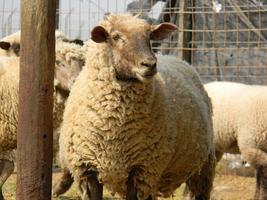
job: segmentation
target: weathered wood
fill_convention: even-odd
[[[187,50],[185,50],[185,48],[187,49],[191,47],[190,43],[192,39],[192,33],[188,31],[184,31],[187,29],[188,30],[192,30],[192,18],[191,14],[185,12],[188,7],[192,7],[191,3],[193,3],[191,1],[181,0],[179,2],[179,19],[178,28],[179,32],[178,37],[178,56],[179,58],[188,62],[191,63],[191,55],[190,57],[191,52]]]
[[[56,4],[56,0],[22,0],[21,27],[21,56],[20,60],[19,113],[17,153],[17,168],[18,173],[17,180],[17,200],[46,200],[51,199],[52,163],[52,141],[53,129],[52,120],[53,98],[53,85],[55,54],[55,24]]]
[[[181,0],[179,6],[179,27],[178,32],[179,30],[178,39],[178,57],[183,60],[184,56],[183,57],[184,53],[184,48],[183,50],[184,46],[184,15],[185,3],[184,1],[186,0]]]

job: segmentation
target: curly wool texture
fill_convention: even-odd
[[[18,58],[10,58],[14,56],[18,57],[10,51],[6,51],[1,49],[0,51],[0,55],[4,54],[0,58],[0,76],[7,72],[5,76],[1,77],[1,84],[0,90],[2,97],[0,102],[7,102],[7,107],[3,106],[5,105],[0,106],[0,112],[4,115],[9,115],[10,105],[12,108],[11,116],[7,117],[1,116],[0,117],[2,121],[0,124],[0,134],[5,135],[0,137],[4,139],[1,141],[0,139],[0,145],[7,145],[8,147],[3,147],[3,149],[14,149],[16,146],[16,140],[13,138],[16,137],[17,125],[17,112],[18,104],[17,106],[18,96],[17,97],[18,89],[18,73],[19,67],[18,62],[19,62]],[[65,36],[56,33],[56,67],[60,68],[60,72],[63,71],[65,76],[63,81],[61,80],[55,79],[54,82],[55,85],[60,84],[63,82],[66,82],[66,87],[69,91],[76,78],[78,74],[73,73],[74,68],[72,66],[76,62],[80,62],[84,63],[85,58],[84,55],[85,50],[79,45],[72,43],[64,42]],[[55,98],[53,120],[54,125],[53,144],[54,162],[58,164],[58,156],[59,146],[58,142],[59,136],[59,127],[62,121],[63,113],[65,106],[66,97],[61,96],[60,94],[56,92],[54,98]],[[7,41],[7,42],[20,44],[20,31],[19,31],[0,40],[3,41]],[[5,153],[4,157],[8,160],[14,160],[14,156],[9,153]],[[77,65],[81,66],[82,64],[78,63]],[[77,72],[80,72],[81,69],[78,69]],[[10,100],[13,102],[12,104],[8,101]],[[0,152],[2,152],[1,146],[0,148]]]
[[[73,74],[75,69],[78,72],[80,72],[81,68],[81,66],[83,66],[85,62],[85,47],[83,47],[74,43],[65,42],[60,38],[56,40],[56,69],[62,67],[60,68],[64,68],[64,66],[72,66],[76,65],[76,66],[80,67],[79,71],[74,68],[76,67],[70,67],[66,69],[65,70],[65,75],[64,77],[60,76],[63,78],[62,82],[66,82],[66,89],[70,90],[78,74]],[[59,70],[63,72],[63,69]],[[57,69],[56,72],[57,74]]]
[[[56,69],[61,68],[54,73],[62,73],[55,76],[59,79],[55,79],[55,85],[62,85],[64,90],[70,90],[77,77],[79,72],[82,71],[80,67],[84,65],[85,59],[85,52],[84,48],[79,45],[73,43],[63,42],[60,38],[56,40]],[[63,119],[63,110],[64,112],[66,98],[61,98],[63,97],[57,94],[57,100],[58,104],[54,105],[54,111],[55,109],[54,116],[58,119],[53,122],[55,127],[59,127]],[[60,135],[59,129],[54,131],[53,140],[54,163],[59,163],[58,159],[59,145],[58,141],[59,139],[59,133]],[[80,69],[75,69],[78,67]]]
[[[15,57],[0,57],[0,71],[4,68],[4,73],[0,75],[0,159],[4,159],[14,161],[14,155],[13,150],[16,149],[17,137],[18,113],[18,99],[19,77],[19,58]],[[65,99],[60,99],[58,94],[55,93],[54,109],[53,114],[54,132],[54,136],[59,135],[58,129],[62,121],[63,112],[65,107]],[[58,140],[55,144],[55,151],[58,151]]]
[[[57,41],[56,39],[56,57],[57,55],[59,59],[61,57],[59,56],[64,56],[64,61],[65,59],[68,63],[69,62],[73,59],[81,60],[85,60],[85,52],[83,48],[79,45],[72,43],[65,42],[58,39]]]
[[[5,71],[0,77],[0,134],[0,153],[7,151],[12,150],[16,147],[16,135],[17,127],[17,123],[18,91],[18,82],[19,84],[18,78],[19,62],[17,58],[9,58],[1,57],[0,62],[0,68],[4,69]],[[16,110],[16,113],[11,111]]]
[[[204,85],[212,101],[214,112],[213,118],[214,130],[214,139],[216,151],[223,153],[241,153],[250,164],[257,166],[267,166],[267,91],[267,87],[265,86],[247,85],[239,83],[227,82],[215,82]]]
[[[211,108],[209,99],[195,70],[190,66],[174,57],[168,56],[158,56],[158,73],[151,82],[144,83],[136,82],[122,82],[117,80],[111,62],[109,49],[106,44],[97,44],[89,41],[87,50],[86,65],[74,84],[68,100],[66,104],[60,138],[60,157],[63,165],[69,169],[77,182],[85,178],[84,173],[89,170],[96,170],[99,174],[99,180],[111,191],[125,197],[126,193],[126,184],[129,172],[134,168],[140,168],[139,172],[135,179],[139,199],[146,199],[149,195],[156,196],[160,195],[169,196],[178,187],[202,167],[213,147],[212,140]],[[137,23],[131,21],[131,25]]]

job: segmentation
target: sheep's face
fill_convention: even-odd
[[[137,18],[133,16],[119,16],[111,15],[108,19],[104,21],[102,26],[97,26],[92,30],[91,37],[94,42],[100,43],[104,42],[108,44],[109,49],[111,50],[111,54],[113,65],[115,69],[117,79],[124,81],[139,81],[144,82],[151,79],[155,75],[157,71],[156,65],[157,61],[155,56],[151,48],[150,40],[161,40],[167,37],[177,28],[175,25],[168,23],[164,23],[157,25],[151,25],[147,23],[143,20]]]
[[[5,56],[17,56],[17,57],[19,56],[20,48],[20,44],[15,42],[13,43],[12,43],[5,41],[0,41],[0,45],[1,53],[0,51],[1,56],[3,54]]]
[[[85,62],[83,58],[71,58],[67,60],[62,54],[56,52],[55,74],[55,87],[63,94],[68,95],[70,91],[70,89],[76,79],[76,78],[80,72]],[[3,56],[9,56],[7,57],[15,56],[19,57],[20,55],[20,43],[19,39],[20,37],[19,32],[17,32],[16,39],[17,40],[11,42],[7,39],[6,41],[0,41],[0,55]],[[62,39],[63,42],[68,43],[73,43],[82,46],[84,45],[83,41],[78,39],[70,39],[63,36],[60,36],[57,38]]]
[[[55,73],[55,84],[56,88],[65,93],[68,94],[72,86],[83,67],[85,62],[84,59],[80,58],[71,58],[68,60],[63,56],[65,55],[57,54],[56,54]]]

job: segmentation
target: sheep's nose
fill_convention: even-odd
[[[155,58],[149,58],[144,60],[140,63],[142,67],[143,66],[144,66],[148,68],[152,69],[156,67],[157,62]]]

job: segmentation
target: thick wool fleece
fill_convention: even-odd
[[[19,69],[18,58],[10,58],[14,56],[11,52],[3,50],[3,57],[0,50],[0,76],[5,74],[0,80],[2,85],[0,88],[0,92],[3,97],[0,103],[6,102],[7,106],[3,105],[0,105],[0,111],[3,115],[7,115],[7,117],[0,117],[0,124],[2,124],[0,128],[0,134],[4,134],[3,139],[9,141],[7,142],[3,141],[2,143],[0,139],[0,153],[1,151],[1,145],[11,145],[10,149],[14,149],[16,145],[16,140],[15,140],[17,128],[17,118],[18,114],[17,112],[18,104],[17,106],[18,96],[18,81],[19,77],[18,73]],[[56,59],[57,61],[56,66],[60,68],[60,71],[64,70],[69,77],[64,77],[64,82],[68,83],[68,89],[70,89],[75,80],[75,79],[78,74],[73,74],[71,65],[75,62],[80,62],[84,63],[84,49],[79,45],[62,41],[65,37],[62,35],[59,37],[57,37],[56,44]],[[53,119],[54,127],[53,141],[54,141],[53,149],[54,155],[54,162],[58,164],[58,153],[59,147],[58,143],[59,135],[60,134],[58,129],[62,121],[63,111],[64,111],[66,98],[62,96],[55,92],[54,98],[55,98]],[[0,40],[5,41],[12,43],[16,43],[20,44],[20,31],[19,31]],[[55,78],[55,85],[59,81]],[[12,107],[11,113],[9,117],[10,111],[9,107]],[[12,140],[8,137],[13,137]],[[12,129],[13,130],[7,130],[5,129]],[[12,145],[8,144],[12,142]],[[80,63],[77,64],[82,66]],[[8,97],[5,95],[9,95]],[[13,102],[12,104],[10,100]]]
[[[16,149],[17,137],[18,113],[18,104],[19,98],[18,100],[19,77],[19,58],[15,57],[0,57],[0,72],[2,68],[4,71],[0,77],[0,159],[6,159],[11,161],[15,161],[14,160],[13,150]],[[55,93],[54,109],[53,114],[54,130],[56,136],[59,127],[62,121],[63,112],[65,107],[64,100],[57,98],[57,94]],[[12,156],[10,153],[8,152],[12,152]]]
[[[79,71],[77,69],[77,73],[80,72],[81,69],[85,62],[85,47],[83,47],[74,43],[65,42],[60,39],[57,39],[56,42],[56,68],[62,66],[62,65],[66,66],[70,66],[66,69],[66,74],[72,74],[71,79],[72,80],[67,79],[70,77],[65,77],[65,81],[69,83],[66,89],[70,90],[75,80],[78,75],[74,75],[72,70],[75,70],[75,68],[73,69],[72,65],[76,65],[81,67]],[[62,71],[64,69],[62,69],[58,71]],[[57,74],[57,69],[56,72]]]
[[[247,85],[239,83],[227,82],[215,82],[204,85],[212,101],[214,112],[213,118],[215,147],[217,152],[226,153],[241,153],[250,164],[255,165],[267,166],[267,98],[267,87],[265,86]]]
[[[70,59],[85,60],[85,52],[83,48],[81,46],[74,43],[65,42],[61,40],[57,39],[59,40],[56,40],[56,55],[64,57],[64,61],[65,60],[69,62],[72,60]],[[59,59],[61,58],[59,57],[58,57]]]
[[[158,56],[158,74],[150,81],[146,83],[132,82],[121,82],[116,79],[114,69],[109,58],[110,52],[106,44],[97,44],[89,41],[86,64],[74,84],[66,105],[60,137],[60,154],[62,162],[72,173],[77,183],[82,179],[85,171],[92,169],[98,171],[100,180],[110,191],[119,193],[123,198],[126,194],[126,184],[129,172],[134,168],[141,169],[135,180],[137,187],[139,199],[146,199],[149,194],[169,196],[182,183],[186,181],[189,177],[200,169],[212,150],[212,133],[210,101],[194,69],[176,58],[168,56]]]
[[[14,109],[17,110],[18,104],[18,82],[19,84],[18,77],[19,64],[17,58],[8,58],[0,57],[0,65],[3,70],[4,68],[4,73],[0,77],[0,153],[9,150],[13,150],[16,146],[16,141],[17,121],[17,112],[12,112]]]

